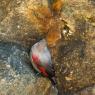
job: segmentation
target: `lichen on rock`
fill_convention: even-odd
[[[52,2],[48,2],[51,0],[2,0],[0,4],[0,94],[9,95],[44,95],[49,95],[56,94],[50,89],[52,88],[51,84],[49,80],[41,76],[35,76],[33,69],[30,64],[29,57],[29,51],[32,45],[41,39],[45,38],[47,40],[49,49],[51,53],[52,57],[52,61],[55,69],[57,81],[58,82],[57,86],[59,91],[64,95],[65,92],[65,94],[69,94],[74,93],[72,94],[80,95],[80,93],[87,93],[84,95],[93,95],[95,86],[91,87],[87,86],[91,86],[95,84],[95,49],[94,43],[95,43],[94,39],[95,33],[95,4],[94,0],[78,0],[80,1],[74,0],[52,0]],[[91,89],[91,93],[90,94],[89,89]],[[88,87],[88,89],[85,89],[85,87]]]

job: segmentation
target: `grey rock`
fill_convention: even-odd
[[[0,42],[0,95],[29,95],[49,95],[49,93],[53,93],[53,88],[52,90],[48,90],[52,87],[50,82],[47,79],[40,76],[36,76],[36,74],[33,69],[30,63],[29,56],[29,54],[28,54],[26,49],[20,45],[15,43],[5,42]],[[46,92],[43,91],[46,90]],[[43,87],[44,85],[44,89]],[[54,95],[56,95],[55,93]],[[42,87],[39,87],[40,86]]]

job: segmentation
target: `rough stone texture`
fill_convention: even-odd
[[[29,54],[30,46],[31,46],[37,41],[35,40],[39,40],[40,37],[38,32],[37,31],[37,30],[30,21],[26,18],[27,12],[27,6],[31,6],[32,8],[32,5],[35,6],[41,5],[41,2],[33,0],[28,1],[26,0],[0,0],[0,95],[56,95],[57,92],[55,90],[52,86],[50,81],[47,79],[40,76],[37,76],[30,64]],[[45,1],[45,7],[47,3]],[[41,1],[44,2],[44,1],[45,0]],[[26,48],[27,47],[29,48]]]
[[[93,0],[63,0],[64,4],[60,15],[55,15],[53,18],[51,12],[48,7],[48,1],[46,0],[0,0],[0,54],[0,94],[3,95],[38,95],[49,95],[55,93],[51,87],[50,81],[47,80],[47,79],[40,76],[36,77],[30,65],[26,65],[31,62],[29,62],[29,55],[28,55],[30,47],[36,42],[45,37],[47,41],[51,51],[53,63],[55,68],[58,85],[57,85],[60,92],[64,95],[64,93],[68,95],[72,93],[77,93],[74,95],[94,95],[95,91],[95,87],[91,85],[95,84],[95,32],[95,1]],[[65,34],[63,30],[66,25],[68,26],[70,30],[66,33]],[[88,87],[88,86],[92,86],[93,87]]]
[[[78,93],[73,95],[95,95],[95,86],[91,86],[93,87],[88,87],[83,90],[76,92]]]
[[[52,94],[53,95],[54,91],[54,89],[53,89],[49,80],[40,76],[37,77],[36,74],[31,66],[29,61],[29,57],[26,49],[24,48],[20,45],[15,43],[1,42],[0,43],[0,95],[50,95],[51,92]],[[55,93],[54,95],[56,95]]]
[[[74,27],[75,32],[73,33],[75,34],[70,37],[67,37],[67,39],[60,40],[56,48],[57,52],[56,55],[57,55],[54,62],[55,62],[56,73],[58,82],[59,89],[61,89],[61,93],[73,93],[86,87],[89,86],[93,85],[95,82],[95,52],[94,48],[95,38],[94,40],[95,34],[95,19],[94,21],[95,15],[95,8],[92,4],[93,1],[81,0],[77,1],[75,0],[69,1],[71,0],[66,0],[66,1],[63,8],[63,13],[66,15],[63,17],[66,17],[69,25],[71,22],[72,27]],[[92,95],[94,94],[90,94],[88,90],[88,93],[82,94],[85,95]],[[73,22],[73,26],[72,24]],[[80,93],[79,95],[81,95]]]

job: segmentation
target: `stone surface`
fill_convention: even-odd
[[[54,89],[53,89],[49,80],[40,76],[36,76],[36,74],[33,69],[31,65],[30,64],[29,60],[29,56],[26,49],[20,45],[15,43],[1,42],[0,43],[0,95],[50,95],[51,92],[52,94],[53,95],[54,91]]]
[[[49,7],[48,2],[47,0],[1,0],[0,3],[0,58],[0,94],[3,95],[38,95],[49,95],[57,92],[51,90],[51,86],[50,81],[47,80],[47,79],[40,76],[35,76],[35,74],[30,65],[28,65],[29,61],[29,56],[28,54],[31,47],[34,43],[45,37],[48,43],[52,56],[52,60],[55,68],[58,85],[57,85],[59,90],[62,94],[63,95],[67,93],[67,95],[72,93],[76,93],[76,95],[93,95],[95,89],[94,88],[93,84],[95,84],[95,43],[95,32],[95,4],[94,0],[63,0],[63,6],[60,14],[60,10],[57,10],[57,11],[59,15],[52,16],[52,13]],[[64,30],[67,25],[69,28],[68,32],[64,31]],[[91,85],[93,87],[87,87]],[[59,8],[61,7],[57,7],[57,9]],[[59,4],[57,5],[60,5],[60,1]]]
[[[86,0],[79,0],[81,1],[72,0],[71,2],[68,0],[66,0],[66,1],[63,8],[63,13],[65,14],[64,18],[65,16],[69,25],[71,24],[75,31],[73,35],[65,37],[66,37],[66,39],[64,38],[58,42],[56,49],[57,52],[55,56],[54,55],[55,61],[56,74],[58,81],[59,89],[61,89],[61,93],[72,93],[72,94],[77,91],[88,86],[90,86],[94,84],[95,82],[95,78],[94,80],[95,74],[95,53],[94,48],[95,38],[94,40],[95,34],[94,35],[95,29],[95,20],[90,21],[92,20],[89,19],[94,19],[95,15],[95,8],[92,4],[91,6],[91,2]],[[92,95],[88,92],[87,94],[82,94],[85,95]],[[64,91],[63,89],[64,87]]]
[[[39,76],[38,77],[30,64],[29,54],[30,46],[31,46],[37,41],[41,38],[38,33],[37,30],[30,21],[26,18],[27,10],[25,9],[28,9],[26,4],[28,4],[30,7],[32,3],[33,7],[42,3],[37,1],[31,0],[30,1],[24,0],[26,1],[20,0],[1,0],[0,3],[0,95],[51,95],[56,95],[57,92],[55,90],[52,86],[50,81],[46,78]],[[45,1],[45,7],[47,3]],[[43,0],[42,2],[44,2]],[[23,15],[25,14],[25,16]],[[23,13],[24,11],[24,14]]]
[[[78,93],[73,95],[95,95],[95,86],[93,85],[90,87],[86,87],[88,88],[82,89],[83,90],[76,92]]]

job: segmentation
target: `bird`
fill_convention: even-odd
[[[36,71],[46,77],[50,79],[53,85],[57,85],[56,84],[55,72],[54,67],[52,63],[50,51],[49,52],[47,41],[44,39],[42,39],[36,43],[31,47],[30,54],[30,59],[33,66]]]

